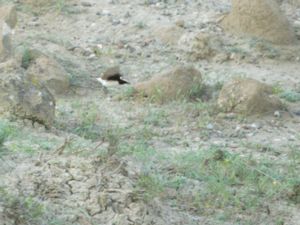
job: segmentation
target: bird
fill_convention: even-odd
[[[109,68],[101,75],[103,76],[96,78],[98,82],[100,82],[103,86],[107,87],[119,85],[130,84],[130,83],[122,78],[122,74],[120,72],[120,68],[117,66]]]

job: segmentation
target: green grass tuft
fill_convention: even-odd
[[[279,94],[280,98],[284,99],[289,102],[299,102],[300,100],[300,93],[292,91],[283,91],[280,95]]]
[[[1,120],[0,121],[0,151],[3,146],[4,142],[10,137],[16,133],[16,130],[12,125],[5,121]]]
[[[0,204],[3,208],[4,212],[4,214],[6,217],[11,219],[17,223],[15,224],[41,224],[42,222],[42,217],[44,213],[44,209],[43,205],[38,202],[31,197],[22,196],[18,196],[18,197],[8,193],[3,187],[0,187]]]

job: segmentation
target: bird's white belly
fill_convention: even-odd
[[[101,78],[96,78],[98,82],[100,82],[102,85],[106,87],[119,85],[118,81],[108,81]]]

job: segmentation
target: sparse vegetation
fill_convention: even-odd
[[[10,108],[0,103],[0,224],[15,225],[51,225],[106,224],[123,225],[128,224],[159,225],[182,224],[194,225],[199,224],[215,225],[219,224],[246,225],[270,224],[278,225],[297,224],[300,204],[300,136],[298,103],[300,103],[299,45],[276,45],[272,43],[274,29],[268,29],[255,35],[240,36],[226,31],[234,25],[247,30],[252,25],[260,31],[259,14],[255,21],[240,27],[232,13],[217,20],[222,12],[227,12],[229,5],[222,1],[217,4],[209,0],[184,2],[175,0],[139,0],[123,1],[113,0],[105,3],[95,0],[84,1],[52,0],[0,0],[0,4],[14,3],[17,7],[18,15],[17,29],[11,33],[12,51],[16,53],[0,62],[0,102],[6,100],[8,105],[17,97],[25,101],[25,117],[15,115],[11,122]],[[27,104],[37,103],[33,110],[38,114],[48,110],[39,106],[45,95],[29,86],[25,91],[10,78],[15,75],[35,85],[38,79],[27,80],[29,73],[38,75],[47,71],[47,63],[57,65],[62,72],[59,78],[65,75],[69,85],[46,105],[56,106],[54,124],[47,130],[37,123],[33,128],[26,111]],[[107,72],[106,68],[120,67],[119,73],[131,83],[120,86],[103,86],[95,79]],[[219,102],[222,91],[229,80],[246,80],[242,85],[234,83],[224,95],[229,106],[225,111]],[[296,10],[285,0],[283,9],[297,31]],[[258,115],[248,112],[256,106],[264,107],[274,103],[275,99],[284,104]],[[241,111],[233,109],[251,95],[243,90],[253,91],[254,98]],[[37,65],[41,54],[45,59],[45,67]],[[263,4],[264,0],[252,0],[251,3]],[[258,82],[260,86],[250,86],[251,82]],[[266,93],[254,91],[267,88]],[[278,38],[287,32],[277,32]],[[263,97],[268,97],[269,101],[262,103]],[[231,24],[221,24],[228,19]],[[261,36],[270,33],[266,39]],[[27,97],[34,92],[34,98]],[[261,17],[270,22],[269,17]],[[241,4],[245,1],[232,1]],[[289,109],[290,114],[282,111]],[[3,19],[0,14],[0,25]]]
[[[31,225],[43,223],[42,222],[42,217],[44,212],[44,208],[43,205],[38,202],[31,197],[22,196],[18,196],[18,197],[8,193],[3,187],[0,187],[0,208],[4,209],[5,215],[5,219],[16,221],[17,224],[33,224]]]
[[[150,168],[156,160],[160,159],[160,165],[172,165],[171,173],[166,173],[164,169],[158,171],[152,170],[146,170],[148,175],[142,175],[139,180],[139,186],[144,192],[145,199],[150,199],[158,195],[163,195],[163,191],[167,188],[172,188],[177,190],[177,200],[179,205],[189,208],[202,215],[215,215],[217,209],[222,215],[219,219],[231,220],[235,220],[236,214],[251,213],[263,208],[265,214],[269,209],[271,202],[279,198],[288,199],[287,193],[294,193],[295,186],[299,181],[300,176],[295,174],[298,169],[300,160],[293,156],[293,160],[297,160],[290,168],[279,167],[271,161],[264,159],[258,161],[250,157],[242,157],[236,154],[232,154],[215,147],[210,149],[205,149],[194,152],[188,152],[177,156],[171,160],[170,157],[158,157],[154,155],[155,151],[150,151],[152,156],[147,158],[145,167]],[[189,191],[189,186],[186,180],[196,180],[202,184],[201,191]],[[150,150],[144,151],[133,151],[134,154],[138,153],[144,156],[148,155]],[[188,198],[184,195],[188,193],[192,195]],[[253,222],[256,220],[249,220]]]
[[[33,59],[33,56],[31,54],[29,49],[27,48],[25,48],[22,56],[22,64],[21,64],[24,69],[27,69],[28,68],[30,64]]]
[[[2,120],[0,120],[0,153],[3,147],[4,142],[8,140],[7,139],[11,136],[16,133],[16,132],[15,128],[6,121]]]
[[[280,95],[280,97],[284,99],[289,102],[296,102],[300,101],[300,93],[293,91],[283,91]]]
[[[75,129],[75,133],[85,138],[92,139],[97,139],[99,136],[98,130],[96,130],[96,121],[99,120],[98,115],[97,107],[95,105],[91,105],[84,110],[80,109],[78,117],[79,117],[79,123],[76,127]]]
[[[59,13],[61,13],[62,12],[64,8],[66,3],[65,0],[56,0],[56,8]]]
[[[141,21],[136,24],[136,28],[141,29],[143,29],[147,26],[144,21]]]

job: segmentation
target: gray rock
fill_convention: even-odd
[[[7,6],[0,7],[0,59],[4,58],[11,55],[12,52],[11,37],[13,33],[13,30],[16,25],[17,21],[17,16],[16,9],[14,6],[11,5]]]
[[[275,111],[274,114],[275,117],[281,117],[281,113],[279,111]]]
[[[0,7],[0,20],[6,23],[11,29],[15,28],[15,27],[17,23],[17,16],[16,7],[12,5],[10,5],[6,6]]]
[[[89,2],[82,2],[81,5],[85,7],[91,7],[93,5]]]
[[[34,50],[27,50],[26,49],[27,53],[23,53],[22,64],[26,71],[26,75],[30,82],[34,83],[40,83],[46,86],[52,94],[56,96],[67,92],[70,86],[70,80],[68,75],[64,68],[55,60],[39,52]]]
[[[47,129],[50,128],[53,123],[55,115],[55,100],[53,96],[45,86],[38,84],[33,84],[27,81],[20,75],[8,74],[8,75],[0,77],[0,112],[4,113],[8,113],[16,118],[22,119],[26,119],[31,120],[33,125],[36,122],[45,126]]]

